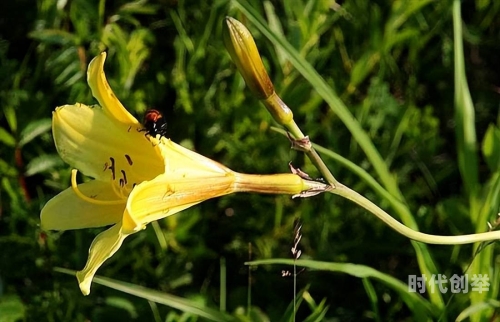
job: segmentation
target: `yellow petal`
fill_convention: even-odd
[[[188,171],[184,172],[164,173],[153,180],[136,186],[129,196],[127,206],[127,212],[130,216],[123,216],[123,227],[127,230],[140,230],[145,224],[177,213],[205,200],[225,195],[234,192],[233,185],[235,179],[232,173],[220,174],[214,174],[210,177],[197,177]]]
[[[318,191],[323,191],[327,186],[323,183],[305,180],[294,174],[258,175],[252,175],[237,173],[214,161],[187,149],[167,139],[162,139],[159,145],[162,155],[165,159],[165,172],[152,180],[136,186],[129,196],[127,204],[127,214],[123,218],[123,229],[134,231],[140,230],[148,223],[177,213],[205,200],[226,195],[235,192],[250,192],[299,195],[303,192],[311,190]]]
[[[157,145],[165,162],[165,168],[164,173],[150,181],[142,183],[134,188],[128,199],[127,214],[123,218],[123,225],[124,229],[136,231],[141,229],[147,223],[179,212],[205,200],[233,192],[232,186],[235,179],[232,171],[219,163],[205,157],[181,146],[163,137]]]
[[[136,128],[125,125],[111,118],[98,106],[90,107],[83,104],[59,106],[53,114],[53,135],[58,152],[63,159],[86,175],[104,181],[110,181],[114,176],[117,181],[124,175],[128,183],[139,183],[153,178],[164,171],[163,161],[157,150],[145,136],[143,132],[138,132]],[[111,169],[112,163],[114,163],[114,169]]]
[[[202,177],[211,177],[215,174],[220,175],[225,175],[233,171],[221,164],[204,156],[192,151],[177,144],[168,139],[162,138],[161,144],[158,145],[165,163],[165,173],[181,173],[188,176],[201,178]]]
[[[122,205],[99,205],[87,202],[79,198],[74,192],[72,188],[68,188],[47,202],[41,212],[41,227],[45,230],[65,230],[98,227],[114,224],[121,220],[125,207],[125,199]],[[78,185],[78,189],[87,196],[91,196],[96,200],[115,200],[118,198],[111,189],[109,184],[95,180],[90,182]]]
[[[105,76],[103,68],[106,57],[106,52],[102,52],[99,56],[95,57],[90,63],[87,73],[87,79],[93,95],[106,112],[110,114],[115,119],[124,124],[129,125],[138,126],[140,124],[123,106],[117,98],[110,87]]]
[[[126,237],[130,235],[130,233],[123,233],[122,228],[121,221],[107,230],[99,234],[94,240],[89,251],[89,256],[86,265],[83,270],[80,271],[76,274],[79,284],[81,290],[84,295],[88,295],[90,292],[90,288],[92,280],[98,268],[119,249]]]

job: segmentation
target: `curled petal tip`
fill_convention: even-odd
[[[79,282],[79,286],[82,293],[82,294],[86,296],[90,294],[90,288],[92,280],[93,279],[86,279],[83,272],[79,271],[76,275]]]

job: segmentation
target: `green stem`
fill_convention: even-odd
[[[339,184],[322,159],[312,145],[313,144],[309,144],[305,150],[304,148],[304,152],[311,161],[320,172],[324,178],[331,186],[336,187],[337,184]],[[286,128],[292,135],[296,139],[301,139],[305,138],[305,136],[295,122],[292,120],[289,124],[285,124]]]
[[[403,235],[413,240],[429,244],[454,245],[496,240],[500,239],[500,231],[493,231],[489,232],[454,236],[447,236],[433,235],[420,232],[407,227],[392,217],[368,199],[344,185],[338,184],[335,189],[330,190],[329,192],[343,197],[352,201],[364,208],[376,216],[391,228]]]
[[[338,182],[315,150],[307,137],[303,133],[293,119],[293,112],[274,90],[273,93],[261,100],[261,101],[273,117],[277,123],[286,127],[289,132],[295,140],[304,140],[303,144],[296,143],[300,146],[300,151],[303,151],[320,172],[324,178],[331,186],[335,187]],[[267,80],[272,84],[271,79]]]

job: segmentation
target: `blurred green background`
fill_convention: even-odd
[[[91,295],[83,297],[74,277],[53,270],[58,267],[80,270],[85,264],[89,246],[99,229],[43,233],[39,227],[39,211],[50,198],[69,186],[70,168],[57,155],[51,134],[51,112],[56,106],[75,103],[96,104],[86,83],[86,68],[91,59],[105,49],[108,54],[105,69],[109,83],[120,100],[139,120],[147,108],[161,109],[167,119],[170,138],[237,171],[260,174],[286,172],[290,161],[314,177],[320,176],[303,154],[290,150],[289,139],[272,129],[276,124],[257,99],[253,98],[224,48],[221,35],[225,15],[241,20],[252,32],[277,91],[294,112],[296,122],[312,141],[342,156],[367,172],[363,178],[323,151],[324,160],[338,180],[362,194],[408,225],[411,221],[426,233],[454,235],[487,231],[497,218],[500,189],[500,66],[500,1],[484,0],[457,2],[453,11],[453,1],[305,1],[189,1],[21,0],[0,2],[0,294],[0,321],[201,321],[195,305],[216,311],[214,320],[287,321],[292,319],[293,278],[280,276],[291,266],[267,265],[249,268],[243,264],[250,259],[289,258],[295,217],[302,218],[302,260],[360,264],[385,274],[380,278],[359,278],[345,273],[309,268],[297,276],[298,321],[445,321],[470,316],[472,321],[499,321],[500,256],[498,243],[483,244],[475,256],[478,245],[430,246],[410,242],[355,204],[336,196],[326,194],[303,200],[291,200],[289,196],[233,195],[208,201],[165,219],[128,239],[117,253],[99,270],[97,274],[189,300],[182,311],[94,283]],[[388,275],[408,284],[408,275],[420,275],[424,272],[447,275],[480,273],[490,275],[490,292],[461,294],[406,294],[390,286]],[[373,143],[384,162],[385,176],[374,167],[374,155],[366,153],[335,111],[316,90],[317,86],[298,70],[290,56],[292,51],[316,70],[330,88],[330,97],[340,98]],[[396,209],[366,178],[378,180],[385,191],[401,200],[408,212]],[[456,32],[463,43],[465,73],[457,73],[454,67],[461,54],[454,49]],[[470,149],[464,148],[463,128],[476,133]],[[268,37],[266,30],[292,46],[286,47]],[[461,5],[462,17],[454,27],[453,19]],[[457,98],[455,88],[461,88],[465,96]],[[425,257],[424,264],[417,262],[417,256]],[[229,314],[217,316],[219,309]]]

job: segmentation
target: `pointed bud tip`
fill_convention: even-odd
[[[224,44],[232,59],[245,80],[246,84],[255,96],[260,99],[266,99],[274,93],[274,87],[265,69],[253,37],[247,28],[241,22],[231,17],[227,16],[224,20],[225,26],[223,24],[223,38]]]

